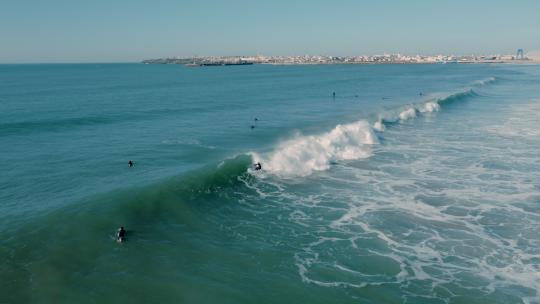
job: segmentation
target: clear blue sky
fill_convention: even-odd
[[[397,52],[408,54],[452,53],[457,54],[484,53],[514,53],[517,48],[528,50],[540,50],[540,0],[534,0],[370,0],[321,1],[317,0],[214,0],[164,0],[160,1],[115,0],[0,0],[0,63],[31,62],[95,62],[138,61],[143,59],[170,56],[258,54],[278,55],[319,54],[346,55]]]

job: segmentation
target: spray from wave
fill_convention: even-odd
[[[399,119],[403,121],[411,119],[416,117],[416,112],[418,111],[414,108],[409,108],[406,110],[402,111],[399,115]]]
[[[425,113],[430,113],[435,112],[440,110],[440,105],[436,102],[428,102],[424,104],[424,105],[420,110],[420,112]]]
[[[371,127],[367,121],[362,120],[354,123],[342,125],[338,125],[331,131],[320,135],[308,136],[299,136],[295,138],[284,142],[274,152],[267,156],[263,156],[256,153],[252,153],[254,161],[264,163],[264,169],[272,173],[283,176],[288,176],[292,175],[301,176],[305,176],[310,174],[314,171],[320,171],[328,169],[332,161],[347,160],[365,158],[371,155],[371,145],[378,143],[378,140]]]

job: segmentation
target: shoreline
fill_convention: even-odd
[[[145,64],[158,65],[182,65],[188,67],[199,67],[222,66],[234,66],[257,65],[291,66],[308,65],[314,66],[315,65],[383,65],[387,64],[406,65],[435,65],[458,64],[505,64],[528,65],[539,65],[540,61],[528,60],[529,61],[511,60],[505,61],[474,61],[452,62],[380,62],[307,62],[303,63],[297,62],[292,63],[284,62],[255,62],[247,64],[199,64],[187,63],[165,62],[148,62],[144,61],[139,63]]]

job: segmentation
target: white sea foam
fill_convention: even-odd
[[[401,121],[405,121],[416,117],[416,112],[417,112],[415,108],[411,107],[403,111],[399,114],[399,118]]]
[[[263,163],[263,170],[282,176],[305,176],[310,174],[314,171],[328,170],[332,161],[347,160],[366,158],[371,155],[371,145],[378,143],[378,139],[368,122],[363,120],[350,124],[338,125],[331,131],[320,135],[304,136],[300,136],[286,141],[279,145],[276,150],[267,155],[260,155],[256,153],[252,153],[254,161]]]
[[[440,110],[440,105],[436,102],[427,102],[421,107],[419,111],[422,113],[430,113],[435,112]]]
[[[360,166],[340,166],[323,176],[324,194],[318,193],[315,204],[306,199],[310,193],[300,190],[279,192],[273,201],[282,203],[279,210],[288,209],[291,227],[301,227],[297,233],[303,238],[293,238],[297,249],[294,256],[299,276],[304,283],[329,288],[364,288],[368,286],[384,285],[399,292],[404,303],[414,303],[420,298],[432,298],[434,302],[449,303],[452,295],[461,295],[463,291],[476,297],[486,296],[486,302],[495,299],[494,291],[503,290],[502,294],[513,293],[512,302],[540,303],[539,248],[540,242],[536,236],[540,217],[536,203],[540,195],[537,183],[539,170],[523,173],[524,168],[536,168],[537,160],[527,147],[512,147],[511,170],[490,167],[486,162],[499,160],[504,163],[507,150],[501,148],[497,142],[486,141],[479,154],[476,139],[485,134],[485,129],[457,129],[452,133],[457,135],[475,133],[473,137],[464,136],[461,141],[447,141],[443,134],[439,137],[436,130],[421,127],[416,131],[419,138],[430,138],[429,144],[411,139],[391,146],[391,138],[377,149],[386,152]],[[310,159],[313,154],[336,155],[335,150],[317,142],[323,141],[342,146],[350,145],[345,140],[329,140],[331,132],[342,133],[337,126],[333,131],[315,137],[299,137],[266,156],[265,160],[279,160],[278,156],[289,159]],[[382,115],[370,128],[384,133],[386,120],[389,129],[402,118],[400,114],[413,110],[416,115],[438,111],[445,101],[452,102],[475,94],[470,90],[466,90],[388,113],[388,120]],[[507,123],[521,136],[534,132],[523,127],[536,128],[534,114],[540,111],[532,106],[515,111],[516,119]],[[410,128],[396,128],[391,136],[408,137]],[[310,153],[297,153],[303,157],[293,158],[291,150],[306,148]],[[445,120],[450,128],[459,125],[453,120]],[[364,149],[370,145],[355,143]],[[276,179],[288,183],[287,179]]]
[[[531,139],[536,138],[540,138],[540,127],[538,127],[540,123],[540,100],[537,100],[532,103],[513,108],[508,115],[507,119],[501,124],[497,126],[489,127],[486,129],[489,131],[503,137],[529,138]]]
[[[540,303],[540,287],[538,241],[533,231],[538,231],[539,212],[521,207],[526,202],[534,202],[540,193],[537,186],[526,179],[537,180],[538,171],[530,173],[527,178],[520,172],[486,168],[481,165],[485,159],[498,159],[501,155],[501,148],[484,147],[483,155],[467,149],[475,144],[464,142],[460,148],[467,151],[444,156],[436,151],[446,151],[455,146],[455,142],[447,143],[442,138],[431,143],[431,149],[419,149],[413,144],[380,147],[396,153],[415,155],[413,162],[385,162],[377,166],[378,170],[369,170],[354,168],[337,172],[349,176],[339,176],[340,180],[356,180],[361,182],[353,187],[360,193],[370,193],[364,196],[342,190],[343,183],[336,182],[335,201],[348,202],[348,206],[326,218],[326,227],[315,233],[313,242],[307,243],[295,256],[299,274],[304,282],[326,287],[345,287],[359,288],[380,284],[398,284],[402,293],[415,299],[417,290],[408,287],[419,282],[429,282],[432,290],[437,289],[455,293],[466,288],[471,294],[491,296],[494,291],[521,287],[521,293],[515,293],[525,303]],[[384,258],[394,265],[391,276],[385,276],[383,272],[373,273],[369,267],[353,263],[355,255],[368,258],[373,255]],[[316,223],[319,228],[326,213],[303,209],[309,218],[303,220],[304,224]],[[512,159],[514,165],[524,162],[535,165],[533,153]],[[505,178],[483,178],[485,173],[509,175]],[[465,152],[469,160],[462,166],[452,165],[461,161]],[[413,173],[406,181],[399,172]],[[433,298],[445,303],[448,298],[440,296]],[[478,165],[465,165],[473,158]],[[427,134],[434,134],[427,129],[419,129]],[[322,266],[326,270],[323,276],[319,271]],[[416,198],[420,192],[426,198]],[[349,247],[344,246],[350,240]]]
[[[378,130],[376,131],[384,132],[386,128],[384,124],[381,119],[377,120],[373,125],[373,129]]]

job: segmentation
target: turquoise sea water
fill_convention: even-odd
[[[109,64],[75,65],[0,65],[0,303],[540,303],[540,65],[422,65],[244,66],[189,68],[173,65]],[[115,230],[122,225],[128,229],[127,242],[119,244],[114,241]],[[256,161],[262,162],[263,171],[252,171],[249,166]],[[127,166],[128,159],[136,163],[132,169]]]

